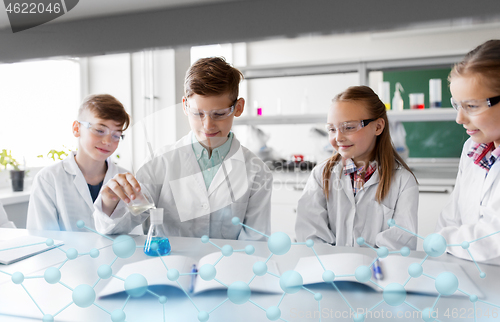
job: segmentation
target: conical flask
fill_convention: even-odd
[[[144,253],[149,256],[160,256],[169,255],[171,250],[171,246],[168,238],[165,232],[163,225],[163,208],[150,209],[150,218],[151,224],[148,232],[147,239],[144,246]]]

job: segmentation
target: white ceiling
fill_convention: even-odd
[[[125,14],[129,13],[151,11],[161,9],[181,7],[220,2],[243,1],[245,0],[80,0],[75,8],[66,14],[48,23],[65,22],[75,20],[86,19],[86,18]],[[7,13],[4,5],[0,4],[0,29],[10,28],[10,25]]]

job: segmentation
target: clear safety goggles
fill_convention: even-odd
[[[352,121],[340,123],[340,125],[336,127],[332,124],[326,124],[326,130],[330,133],[335,134],[337,130],[344,134],[350,134],[354,133],[358,131],[369,124],[371,122],[375,120],[373,119],[365,119],[367,120],[356,121]]]
[[[198,118],[202,120],[206,120],[205,119],[208,114],[212,120],[217,121],[225,119],[234,114],[235,107],[237,100],[234,101],[233,105],[227,108],[208,111],[200,110],[201,109],[191,108],[188,104],[188,102],[186,98],[186,106],[187,110],[192,117]]]
[[[84,122],[78,121],[80,124],[89,129],[90,132],[95,135],[99,137],[104,137],[110,134],[111,134],[112,141],[117,142],[121,140],[119,139],[124,139],[124,136],[121,131],[112,131],[107,127],[103,125],[96,124],[92,124],[89,122]]]
[[[485,111],[489,108],[499,103],[500,101],[500,96],[484,99],[470,100],[466,100],[458,102],[451,96],[451,103],[453,108],[458,111],[460,107],[467,115],[477,115]]]

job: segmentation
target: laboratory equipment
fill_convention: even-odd
[[[425,108],[424,101],[424,93],[411,93],[410,95],[409,93],[410,109],[423,109]]]
[[[136,193],[136,197],[133,200],[129,198],[130,202],[126,204],[129,211],[134,215],[138,215],[150,209],[155,208],[155,205],[153,200],[150,194],[146,188],[142,185],[141,184],[141,189],[140,191]]]
[[[405,108],[404,107],[403,99],[402,99],[400,91],[404,91],[403,87],[402,87],[401,83],[397,82],[396,84],[395,91],[392,103],[392,109],[397,111],[401,111]]]
[[[153,208],[150,213],[150,220],[151,222],[146,241],[144,245],[144,253],[149,256],[160,256],[169,255],[171,250],[171,246],[163,226],[163,208]]]
[[[390,96],[390,82],[385,81],[380,83],[379,84],[379,97],[386,107],[386,110],[390,110],[391,109]]]
[[[429,82],[429,98],[430,108],[440,108],[442,103],[441,79],[430,79]]]

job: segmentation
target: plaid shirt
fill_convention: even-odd
[[[474,144],[471,148],[467,154],[468,157],[472,158],[474,163],[478,165],[482,168],[489,172],[490,169],[495,162],[500,156],[500,146],[494,150],[494,143],[492,142],[488,144]]]
[[[364,167],[357,168],[353,160],[350,158],[345,160],[344,175],[350,175],[353,188],[354,195],[356,195],[359,191],[363,189],[364,183],[368,181],[376,169],[376,162],[374,161],[369,164],[368,169],[364,173]]]

